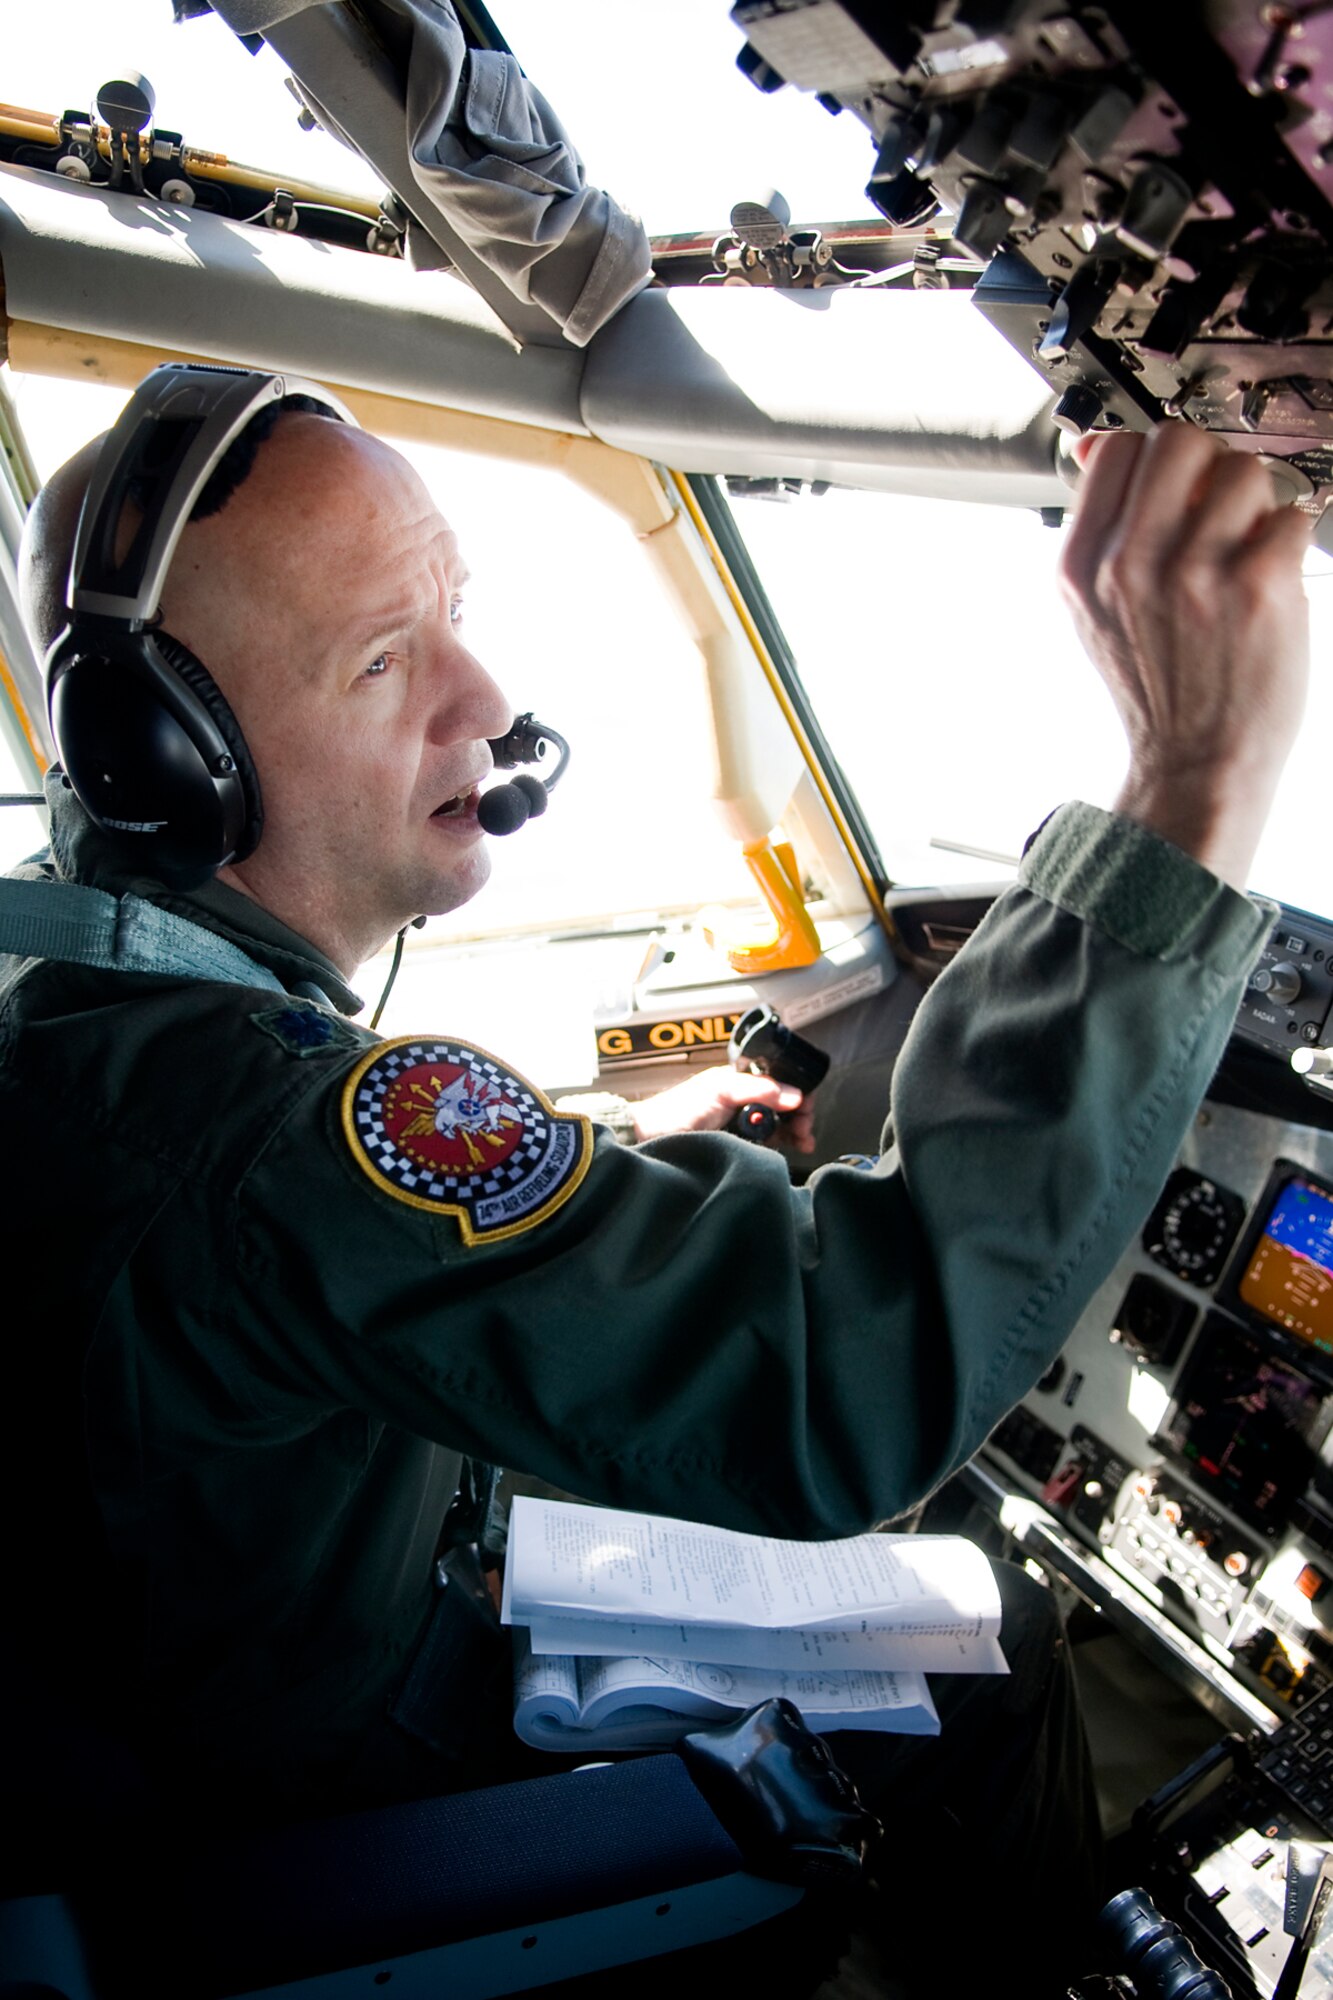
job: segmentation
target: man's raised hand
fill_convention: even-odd
[[[1100,436],[1087,451],[1078,508],[1061,561],[1061,584],[1085,646],[1109,687],[1129,738],[1130,766],[1117,808],[1180,846],[1238,888],[1243,888],[1285,761],[1301,722],[1308,675],[1308,615],[1299,573],[1311,526],[1306,516],[1277,502],[1269,474],[1255,456],[1231,451],[1212,435],[1185,423],[1171,423],[1147,435]]]

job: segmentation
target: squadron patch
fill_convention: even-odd
[[[523,1233],[554,1212],[579,1187],[592,1158],[592,1132],[587,1120],[556,1113],[542,1093],[483,1051],[458,1042],[402,1038],[375,1046],[353,1072],[342,1095],[342,1124],[355,1161],[377,1188],[397,1199],[424,1210],[457,1216],[463,1241],[468,1246]]]

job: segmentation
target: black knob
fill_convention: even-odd
[[[147,78],[136,70],[128,69],[120,77],[109,80],[98,89],[96,100],[98,113],[113,132],[140,133],[151,124],[155,107],[155,93]]]
[[[1253,973],[1248,983],[1251,991],[1268,995],[1278,1004],[1289,1006],[1295,1002],[1302,990],[1302,979],[1297,969],[1289,963],[1283,962],[1271,967],[1261,966]]]
[[[1103,410],[1102,397],[1093,387],[1084,383],[1073,383],[1062,393],[1053,411],[1053,420],[1057,427],[1072,434],[1081,436],[1091,429]]]
[[[777,1127],[777,1114],[770,1106],[755,1102],[749,1102],[739,1107],[728,1124],[727,1129],[738,1136],[756,1143],[764,1143]]]

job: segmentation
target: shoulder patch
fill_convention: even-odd
[[[269,1035],[294,1056],[303,1057],[356,1045],[360,1039],[346,1023],[316,1007],[290,1004],[281,1008],[251,1015],[252,1025]]]
[[[579,1186],[591,1161],[594,1137],[587,1119],[557,1113],[541,1092],[483,1050],[454,1041],[401,1038],[378,1045],[359,1063],[346,1084],[342,1102],[342,1126],[355,1163],[379,1190],[414,1207],[457,1217],[464,1245],[470,1246],[522,1234],[555,1212]]]

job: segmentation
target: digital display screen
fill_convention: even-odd
[[[1187,1467],[1196,1483],[1262,1532],[1272,1535],[1282,1531],[1291,1503],[1304,1492],[1316,1463],[1310,1440],[1320,1416],[1324,1391],[1308,1377],[1271,1354],[1257,1337],[1246,1334],[1218,1315],[1210,1315],[1200,1332],[1177,1392],[1176,1405],[1161,1441]]]
[[[1333,1356],[1333,1196],[1304,1177],[1292,1177],[1279,1190],[1238,1284],[1239,1297],[1248,1308],[1295,1338]]]

